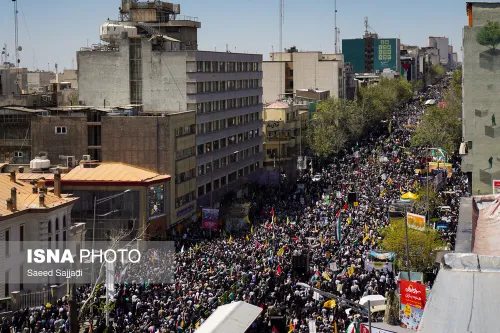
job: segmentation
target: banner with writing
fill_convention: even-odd
[[[202,228],[207,229],[217,230],[218,226],[218,222],[219,210],[217,209],[202,209]]]
[[[400,314],[401,326],[408,329],[417,330],[421,320],[426,302],[426,288],[423,284],[416,282],[405,280],[400,280],[400,299],[401,305]]]

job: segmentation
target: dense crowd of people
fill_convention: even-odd
[[[206,233],[199,227],[193,226],[183,232],[175,259],[175,284],[151,283],[146,280],[117,284],[114,293],[114,305],[111,313],[113,330],[120,332],[193,332],[220,305],[236,301],[245,301],[264,309],[261,314],[253,323],[247,332],[269,332],[281,329],[272,317],[283,317],[287,331],[308,332],[308,322],[315,319],[317,332],[333,332],[335,324],[339,332],[344,330],[358,317],[347,301],[358,301],[366,295],[382,295],[396,287],[396,274],[391,270],[367,269],[365,263],[371,250],[380,251],[380,230],[389,224],[390,205],[422,182],[422,175],[414,171],[423,168],[420,151],[410,147],[411,132],[425,110],[421,99],[416,99],[399,110],[388,122],[390,130],[374,131],[345,152],[334,157],[329,164],[317,172],[320,176],[313,179],[309,170],[299,179],[304,188],[298,189],[297,184],[283,184],[279,187],[262,186],[252,199],[254,207],[259,207],[245,230],[239,233],[227,234],[222,230],[205,241],[200,241]],[[67,299],[61,299],[58,303],[15,313],[12,318],[3,318],[2,332],[11,327],[16,331],[51,332],[69,330]],[[453,249],[460,196],[468,195],[466,181],[460,171],[459,160],[455,158],[452,162],[455,172],[439,195],[450,208],[439,217],[448,221],[448,228],[442,230],[443,240]],[[297,274],[292,268],[292,254],[304,250],[310,254],[310,274]],[[325,305],[326,299],[319,299],[307,289],[298,286],[296,282],[303,282],[340,297],[336,304]],[[78,302],[82,302],[90,296],[89,287],[83,286],[78,289]],[[426,92],[422,99],[433,98],[439,100],[440,88],[434,88]],[[142,269],[154,271],[160,269],[163,261],[159,260]],[[349,192],[359,193],[355,203],[348,203]],[[99,317],[99,323],[92,331],[104,330],[104,321]],[[102,291],[94,297],[98,303]]]

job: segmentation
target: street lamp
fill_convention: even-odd
[[[95,227],[97,214],[96,216],[96,210],[98,205],[118,197],[123,195],[126,193],[132,191],[129,189],[126,190],[120,193],[113,195],[97,200],[97,195],[94,195],[94,210],[93,217],[92,238],[92,251],[94,250],[95,244]],[[91,284],[91,290],[92,290],[95,284],[94,266],[92,263],[91,270],[91,275],[92,279]],[[103,216],[107,216],[119,210],[114,210],[103,215],[99,215],[99,217]]]
[[[368,313],[368,318],[369,332],[371,333],[371,301],[368,301],[367,306],[364,306],[358,303],[351,301],[347,299],[341,298],[331,293],[320,290],[302,282],[298,282],[297,285],[304,288],[311,290],[329,299],[333,299],[338,302],[345,302],[353,308],[364,314]]]

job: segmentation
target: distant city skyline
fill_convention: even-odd
[[[92,0],[82,1],[68,0],[64,2],[53,0],[30,2],[26,0],[18,0],[19,44],[23,49],[20,53],[21,67],[44,70],[54,70],[57,62],[59,71],[77,67],[76,52],[83,46],[99,43],[99,27],[106,19],[117,20],[120,0]],[[427,46],[428,36],[447,36],[461,62],[462,28],[467,22],[465,1],[449,0],[430,1],[426,0],[402,4],[396,0],[385,0],[382,4],[369,0],[359,0],[355,3],[344,0],[337,0],[337,25],[340,31],[340,48],[342,39],[363,37],[364,29],[364,17],[368,15],[370,28],[381,36],[387,38],[400,38],[403,44]],[[276,53],[279,47],[279,0],[263,0],[226,2],[221,0],[204,1],[196,0],[172,1],[181,5],[181,15],[196,17],[202,23],[198,33],[199,50],[226,51],[226,45],[231,52],[264,54],[264,60],[268,60],[273,48]],[[283,48],[294,46],[299,50],[334,52],[334,0],[314,0],[306,3],[293,0],[285,0],[283,35]],[[15,61],[14,24],[13,1],[2,1],[0,7],[1,48],[6,42],[11,62]]]

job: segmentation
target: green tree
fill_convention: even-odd
[[[490,48],[490,50],[495,51],[497,46],[500,44],[500,22],[487,21],[486,25],[481,28],[476,36],[476,41],[481,45],[486,46]]]
[[[435,251],[445,246],[441,240],[440,233],[433,229],[427,229],[424,231],[420,231],[408,228],[408,237],[410,264],[410,271],[425,272],[433,265],[435,257]],[[382,231],[383,238],[381,245],[384,250],[392,252],[396,254],[395,264],[398,270],[406,270],[406,252],[405,219],[391,220],[391,224]]]
[[[344,148],[346,143],[351,140],[356,140],[362,133],[364,124],[362,111],[355,102],[343,99],[331,98],[318,104],[317,110],[312,119],[306,136],[309,146],[315,153],[318,157],[326,157],[338,152]]]
[[[429,107],[423,117],[421,122],[417,127],[411,141],[413,146],[422,147],[437,147],[444,148],[450,153],[455,151],[460,145],[462,134],[461,122],[459,119],[461,112],[451,105],[449,105],[443,108],[435,106]]]
[[[427,195],[427,185],[424,186],[417,189],[415,193],[419,195],[419,197],[414,203],[413,208],[413,212],[417,214],[423,215],[427,215],[427,208],[431,217],[436,208],[442,205],[442,200],[434,190],[432,184],[429,184],[429,195]]]

